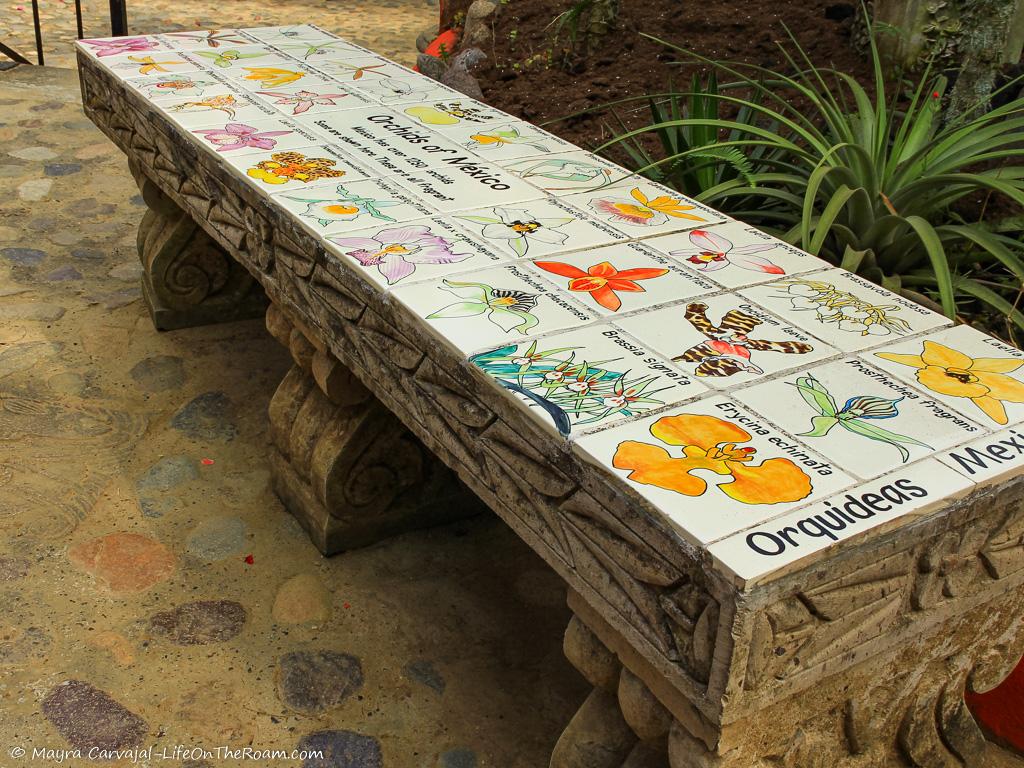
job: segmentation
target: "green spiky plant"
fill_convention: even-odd
[[[620,147],[634,153],[645,135],[658,136],[665,154],[657,160],[637,154],[633,159],[645,175],[674,184],[697,199],[771,231],[798,246],[904,294],[938,306],[952,319],[959,307],[996,314],[1005,320],[1007,334],[1024,327],[1024,248],[1019,237],[1024,226],[965,221],[954,209],[954,204],[970,196],[1001,195],[1024,206],[1024,99],[1019,98],[991,111],[981,103],[944,123],[942,107],[946,81],[927,67],[910,90],[887,83],[873,35],[869,46],[874,73],[873,95],[846,72],[815,66],[790,34],[795,53],[783,47],[792,77],[754,65],[717,62],[650,37],[734,80],[712,92],[707,87],[658,99],[669,108],[653,114],[654,123],[621,133],[596,149],[603,154]],[[711,151],[742,151],[751,166],[733,163],[731,178],[722,176],[722,163],[716,164],[716,176],[698,175],[693,186],[672,170],[695,162]],[[696,97],[717,106],[683,113],[672,104]],[[675,143],[665,139],[686,135],[703,137]]]

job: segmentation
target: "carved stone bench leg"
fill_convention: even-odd
[[[267,310],[267,326],[273,336],[290,349],[295,363],[276,391],[270,404],[271,464],[275,491],[324,555],[368,545],[403,532],[464,518],[483,512],[484,506],[426,447],[342,365],[326,351],[317,348],[273,304]]]
[[[147,208],[139,227],[137,242],[138,253],[143,267],[142,285],[143,296],[157,330],[168,330],[259,317],[265,312],[267,302],[261,286],[248,272],[198,226],[191,216],[180,208],[168,197],[137,167],[130,166]]]

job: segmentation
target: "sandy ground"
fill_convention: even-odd
[[[587,692],[581,679],[562,656],[561,636],[569,617],[560,580],[493,515],[397,538],[368,549],[324,560],[271,492],[265,455],[268,401],[290,361],[257,320],[165,333],[154,331],[140,298],[134,238],[143,209],[121,153],[83,117],[73,71],[19,67],[0,78],[0,367],[0,766],[50,765],[56,758],[30,760],[33,748],[59,750],[113,743],[172,749],[177,745],[269,749],[325,746],[334,757],[305,767],[388,768],[544,767],[557,736]],[[150,761],[144,765],[221,766],[299,766],[302,761],[222,759]]]
[[[421,30],[437,26],[438,11],[424,0],[258,0],[224,0],[218,3],[200,0],[127,0],[129,32],[143,34],[192,29],[268,26],[312,22],[405,64],[415,64],[416,50],[413,41]],[[49,66],[74,67],[72,44],[76,36],[74,0],[39,0],[45,64]],[[33,29],[31,0],[3,0],[0,4],[0,41],[17,50],[35,63],[35,41]],[[84,37],[110,36],[109,3],[104,0],[82,0]]]

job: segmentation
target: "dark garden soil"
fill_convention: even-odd
[[[777,71],[791,70],[778,46],[789,28],[816,66],[835,66],[867,84],[871,77],[867,59],[853,48],[850,35],[856,23],[853,4],[824,0],[779,0],[769,3],[733,0],[622,0],[618,27],[591,54],[579,50],[564,55],[569,43],[565,31],[556,43],[552,43],[553,20],[573,4],[568,0],[510,0],[495,19],[492,64],[476,72],[487,101],[503,110],[539,124],[626,97],[665,92],[671,79],[679,90],[686,90],[693,74],[703,68],[683,55],[641,35],[646,33],[710,58],[756,64]],[[609,126],[619,127],[605,110],[545,125],[552,132],[584,147],[594,147],[610,136]],[[649,118],[647,108],[642,102],[632,109],[620,107],[616,110],[630,127],[640,126]]]

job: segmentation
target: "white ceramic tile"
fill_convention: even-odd
[[[382,288],[438,279],[459,273],[478,269],[509,260],[493,249],[469,238],[446,218],[436,217],[395,224],[379,223],[373,227],[349,233],[328,236],[326,246],[345,263]]]
[[[741,294],[771,310],[791,323],[843,351],[857,351],[917,333],[950,324],[947,318],[841,269],[830,270],[782,279],[744,289]]]
[[[203,68],[189,60],[183,52],[167,50],[153,51],[114,56],[101,59],[102,63],[122,79],[149,76],[195,72]]]
[[[464,149],[496,163],[523,158],[535,157],[575,149],[573,145],[526,122],[504,115],[497,120],[486,124],[479,124],[465,121],[446,127],[445,135]]]
[[[760,307],[734,295],[723,294],[667,306],[616,320],[622,328],[670,358],[686,372],[699,378],[711,387],[723,388],[764,378],[789,370],[807,367],[818,361],[836,354],[834,349],[786,323]]]
[[[972,481],[981,485],[990,485],[995,483],[1020,477],[1024,471],[1024,429],[1017,427],[1010,427],[962,446],[944,451],[938,455],[938,459],[946,466]]]
[[[154,103],[172,120],[188,130],[218,125],[222,125],[226,122],[257,122],[278,117],[280,115],[265,105],[256,103],[243,94],[222,85],[218,88],[213,88],[198,96],[173,99],[162,99]]]
[[[490,106],[464,96],[456,99],[435,99],[423,100],[394,107],[394,111],[414,121],[425,128],[449,137],[457,138],[476,127],[486,126],[502,120],[510,120],[509,116]]]
[[[955,327],[887,346],[863,355],[865,359],[905,381],[911,382],[926,395],[935,399],[935,406],[943,405],[972,419],[991,431],[1024,422],[1024,352],[965,325]]]
[[[216,124],[201,128],[194,128],[190,131],[199,141],[205,147],[221,154],[244,155],[274,150],[280,152],[310,146],[317,142],[317,137],[298,126],[283,120],[272,119],[246,122],[238,121],[220,121]]]
[[[717,286],[640,243],[624,242],[572,253],[555,254],[528,262],[530,266],[560,290],[602,315],[617,316],[671,302],[707,295],[721,290]]]
[[[564,198],[569,203],[595,216],[631,237],[637,238],[672,232],[706,227],[711,224],[727,220],[725,216],[668,188],[646,180],[634,182],[628,180],[594,191],[571,195]]]
[[[754,410],[763,414],[777,425],[848,472],[864,479],[877,477],[900,465],[931,455],[936,451],[970,441],[985,432],[980,426],[943,408],[936,409],[925,404],[928,399],[916,389],[857,358],[849,358],[820,366],[797,370],[768,381],[733,392],[732,396]]]
[[[526,340],[479,352],[470,357],[470,361],[517,397],[528,411],[544,428],[562,437],[573,437],[610,426],[653,410],[692,399],[707,391],[705,387],[681,374],[673,365],[609,324],[596,324],[531,340]]]
[[[157,103],[170,100],[193,99],[216,91],[222,93],[230,91],[222,81],[205,72],[197,71],[178,75],[168,74],[129,79],[125,81],[128,86],[137,89],[148,99]]]
[[[573,444],[581,456],[604,467],[657,507],[687,538],[701,546],[784,513],[853,484],[853,480],[827,460],[792,440],[755,414],[723,397],[707,398],[577,439]]]
[[[292,87],[313,89],[336,87],[337,83],[325,76],[296,61],[284,61],[278,65],[263,66],[258,64],[247,64],[222,70],[216,73],[236,87],[247,91],[266,90],[275,90],[285,87]]]
[[[274,44],[310,40],[315,41],[321,41],[329,39],[337,39],[336,36],[312,24],[298,24],[256,28],[245,28],[245,33],[255,39]]]
[[[648,239],[645,244],[677,259],[726,288],[735,289],[802,273],[829,268],[829,263],[741,222],[731,220],[703,229],[696,229]]]
[[[316,66],[319,61],[338,55],[351,56],[355,53],[361,56],[365,56],[367,52],[360,47],[345,40],[327,38],[311,39],[277,41],[273,43],[274,47],[293,58]]]
[[[490,244],[512,258],[533,257],[588,248],[621,240],[623,235],[554,198],[543,198],[509,206],[495,206],[456,213],[451,217],[454,223],[470,232],[476,238]]]
[[[346,87],[357,89],[375,101],[385,105],[398,105],[426,101],[448,101],[466,99],[464,95],[434,80],[409,73],[409,76],[374,79],[364,79],[347,83]]]
[[[307,189],[274,193],[274,201],[297,217],[316,234],[325,235],[354,232],[373,225],[392,225],[428,216],[432,212],[405,192],[386,180],[350,181],[348,175],[338,183],[323,184]]]
[[[589,310],[559,296],[522,265],[509,264],[461,274],[441,281],[426,282],[394,289],[392,295],[425,321],[431,330],[461,352],[467,353],[507,343],[525,337],[578,326],[596,318]]]
[[[309,146],[301,149],[280,152],[270,151],[240,156],[224,156],[223,161],[249,182],[266,193],[312,188],[326,185],[330,187],[371,178],[363,168],[335,149],[325,146]]]
[[[592,192],[630,180],[640,181],[640,177],[591,153],[575,150],[559,152],[548,155],[499,163],[505,168],[531,184],[552,194],[562,196],[584,192]]]
[[[226,46],[213,49],[202,49],[185,51],[181,55],[200,67],[231,76],[230,71],[245,67],[278,67],[294,65],[294,61],[284,56],[266,44],[249,44],[235,47]]]
[[[299,86],[290,86],[278,89],[254,91],[250,92],[250,97],[265,104],[287,116],[313,115],[340,110],[364,108],[371,105],[369,98],[356,91],[344,87],[340,85],[306,88]]]
[[[398,77],[407,77],[414,73],[381,57],[366,54],[358,55],[345,55],[338,57],[324,57],[314,63],[316,69],[333,78],[344,83],[355,83],[365,80],[371,80]]]
[[[734,574],[740,583],[750,585],[799,562],[801,567],[828,556],[843,543],[860,539],[869,533],[876,535],[897,525],[903,525],[932,513],[968,493],[976,487],[972,482],[948,470],[935,459],[924,459],[879,478],[759,524],[710,545],[709,550],[718,564]]]
[[[240,29],[210,29],[208,30],[191,30],[178,32],[162,33],[156,37],[171,48],[182,50],[212,50],[236,48],[253,45],[253,40],[247,37]]]
[[[127,36],[125,37],[97,38],[81,39],[77,44],[80,49],[92,56],[102,60],[129,55],[145,56],[155,52],[170,51],[171,47],[155,36]]]

